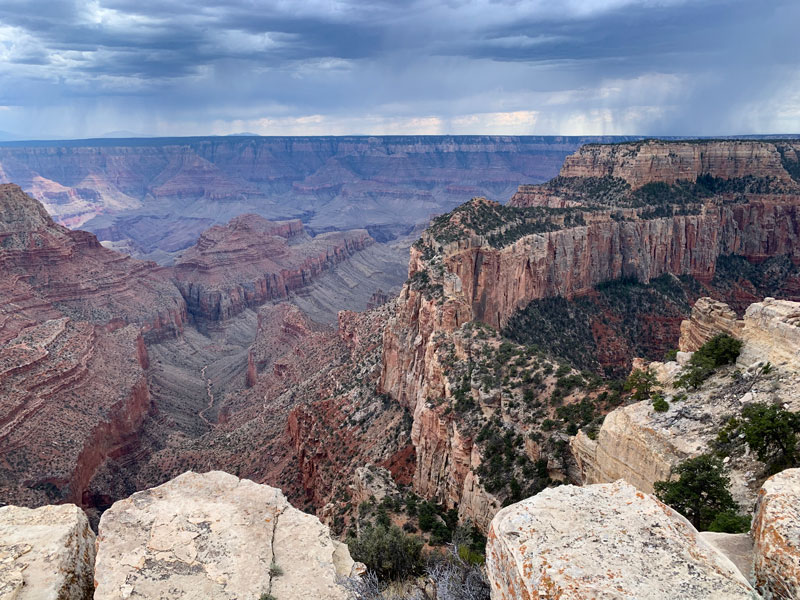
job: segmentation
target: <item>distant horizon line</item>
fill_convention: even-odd
[[[641,134],[513,134],[391,134],[319,134],[265,135],[263,134],[242,134],[176,135],[170,136],[146,136],[142,135],[113,137],[59,138],[54,137],[23,139],[0,139],[0,147],[23,146],[27,144],[46,145],[62,144],[77,145],[81,143],[106,144],[118,142],[126,142],[137,145],[143,144],[149,141],[226,139],[317,139],[336,138],[340,139],[355,138],[509,138],[523,139],[562,138],[570,139],[603,138],[608,139],[612,138],[642,141],[650,139],[675,140],[735,140],[740,139],[791,140],[800,139],[800,133],[779,133],[712,135],[685,135],[677,134],[663,135]]]

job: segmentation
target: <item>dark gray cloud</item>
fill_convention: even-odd
[[[796,42],[800,5],[796,0],[564,0],[556,3],[549,0],[377,0],[188,1],[184,0],[5,0],[0,6],[0,128],[29,136],[56,135],[82,137],[120,129],[160,135],[227,133],[246,130],[262,133],[554,133],[721,134],[800,131],[800,44]]]

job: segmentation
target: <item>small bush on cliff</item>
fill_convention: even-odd
[[[654,411],[659,413],[668,411],[669,407],[669,404],[661,394],[655,393],[652,398],[652,402]]]
[[[423,571],[424,565],[422,554],[422,542],[417,538],[406,534],[398,527],[371,526],[367,525],[357,538],[350,537],[347,541],[351,556],[356,561],[362,562],[382,580],[395,580],[418,575]]]
[[[624,386],[625,391],[630,392],[632,400],[637,401],[641,401],[650,398],[657,384],[657,379],[654,373],[649,369],[646,370],[634,369],[626,381]]]
[[[696,389],[720,367],[735,362],[739,355],[742,346],[742,342],[726,334],[719,334],[701,346],[692,356],[682,374],[677,381],[677,385],[689,388]]]
[[[774,473],[784,469],[800,465],[800,456],[797,449],[797,435],[800,430],[800,413],[795,413],[788,411],[777,405],[758,403],[747,406],[742,412],[741,419],[737,424],[739,433],[744,435],[744,439],[750,447],[756,452],[758,459],[767,465],[769,472]]]
[[[730,481],[724,472],[722,462],[717,458],[710,455],[703,455],[681,462],[673,471],[673,475],[677,475],[677,480],[655,482],[654,487],[656,496],[686,517],[700,531],[707,530],[719,515],[724,512],[734,512],[737,507],[728,489]]]

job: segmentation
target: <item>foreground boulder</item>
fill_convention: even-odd
[[[771,477],[764,484],[759,493],[752,530],[754,545],[754,569],[757,588],[767,597],[779,599],[793,599],[800,598],[800,469],[789,469]]]
[[[201,474],[188,472],[161,486],[140,492],[113,505],[102,517],[99,528],[95,600],[131,598],[164,599],[169,598],[231,600],[256,600],[263,594],[270,594],[278,600],[344,600],[347,594],[336,582],[337,577],[349,575],[353,565],[346,546],[332,540],[328,530],[317,518],[293,508],[279,490],[221,472]]]
[[[95,556],[95,537],[84,514],[77,506],[69,504],[33,509],[14,506],[0,507],[0,598],[22,600],[83,600],[92,598],[93,583],[92,574]]]
[[[591,485],[585,487],[563,486],[548,489],[535,496],[501,510],[492,521],[487,544],[487,568],[493,600],[532,599],[587,600],[662,600],[666,598],[717,600],[753,599],[755,592],[732,562],[703,541],[689,522],[675,511],[623,481],[610,484]]]

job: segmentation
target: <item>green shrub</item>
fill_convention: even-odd
[[[660,394],[656,394],[653,399],[653,410],[660,413],[668,411],[669,407],[669,403]]]
[[[431,531],[437,521],[437,511],[435,506],[431,503],[427,501],[423,501],[418,508],[418,521],[420,529],[425,532]]]
[[[422,543],[418,538],[407,535],[394,525],[388,528],[381,526],[366,526],[358,538],[349,538],[347,543],[352,557],[355,561],[362,562],[381,579],[394,580],[415,576],[423,572],[424,564],[422,553]]]
[[[677,381],[677,385],[689,388],[696,389],[720,367],[735,362],[741,350],[742,342],[726,334],[719,334],[711,339],[694,352],[682,374]]]
[[[708,530],[713,532],[728,533],[745,533],[749,531],[752,518],[748,515],[741,515],[732,510],[719,512],[709,526]]]
[[[758,403],[743,408],[739,429],[748,445],[755,451],[760,461],[766,463],[771,473],[798,465],[797,435],[800,430],[800,413],[795,413],[785,410],[781,406]]]
[[[284,571],[277,563],[273,561],[270,565],[269,569],[269,573],[270,577],[277,577],[283,575]]]
[[[452,540],[452,533],[445,523],[437,519],[434,523],[431,530],[430,545],[442,545],[448,543]]]
[[[646,370],[634,369],[625,382],[624,388],[626,392],[631,392],[631,398],[635,401],[639,401],[647,399],[651,396],[657,383],[657,379],[654,373],[649,369]]]
[[[654,487],[656,496],[689,519],[698,530],[707,530],[721,512],[736,510],[736,505],[728,489],[730,481],[723,469],[722,462],[717,458],[706,454],[682,462],[673,470],[673,474],[678,476],[677,480],[655,482]]]

